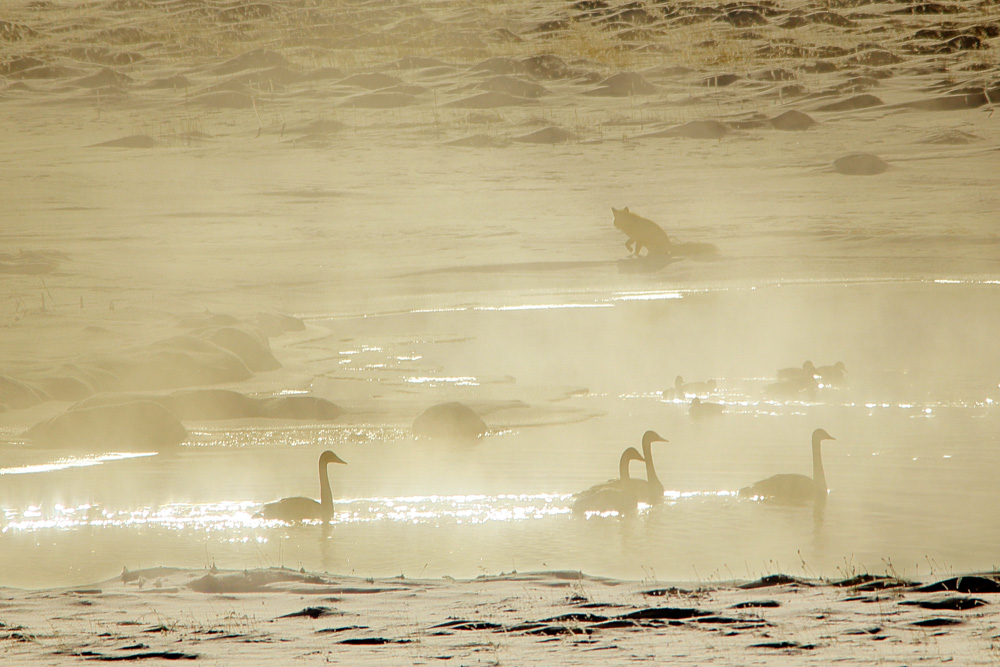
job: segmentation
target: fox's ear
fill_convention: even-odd
[[[627,206],[623,208],[624,212],[628,213],[629,212],[629,208]]]

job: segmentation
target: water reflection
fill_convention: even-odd
[[[989,566],[1000,534],[997,361],[987,344],[996,320],[992,290],[958,309],[950,294],[915,298],[908,287],[859,292],[842,287],[822,292],[725,292],[679,298],[663,289],[576,294],[565,309],[454,310],[390,325],[367,318],[336,325],[351,333],[351,341],[324,339],[313,352],[335,369],[312,377],[313,387],[343,399],[354,422],[334,424],[193,424],[188,442],[173,457],[124,454],[43,462],[61,455],[13,445],[0,481],[1,522],[0,568],[12,572],[37,554],[40,581],[95,581],[127,564],[203,566],[209,557],[230,568],[283,563],[376,575],[434,573],[458,576],[545,565],[629,578],[655,574],[672,580],[715,571],[749,577],[799,567],[804,559],[814,573],[829,575],[846,563],[877,569],[889,557],[908,575],[927,557],[961,572]],[[667,489],[663,502],[626,519],[611,515],[571,518],[572,493],[611,476],[622,448],[653,427],[673,443],[657,457]],[[843,444],[825,463],[832,492],[820,515],[811,507],[777,507],[736,497],[732,490],[782,470],[808,470],[808,457],[797,442],[818,425],[828,426]],[[334,482],[335,510],[332,525],[292,525],[255,518],[264,501],[315,492],[315,456],[326,447],[341,450],[351,466]],[[490,435],[467,448],[413,440],[409,424],[430,402],[454,398],[476,400],[489,408]],[[766,401],[761,391],[775,369],[808,357],[835,359],[850,351],[851,384],[819,390],[814,400]],[[664,394],[679,373],[719,381],[711,400],[725,406],[725,415],[715,420],[691,420],[688,401]],[[543,299],[530,294],[510,297],[503,307]],[[900,324],[882,317],[885,309],[902,311]],[[612,309],[575,307],[589,301],[615,304]],[[90,553],[87,575],[70,573]],[[795,312],[795,328],[775,328]]]
[[[386,523],[401,523],[437,526],[444,524],[463,525],[530,521],[571,514],[572,494],[502,494],[498,495],[407,496],[393,498],[371,497],[336,501],[330,525]],[[68,506],[57,504],[46,510],[32,504],[23,510],[5,509],[3,533],[14,531],[27,532],[53,528],[106,527],[129,528],[155,525],[171,530],[187,530],[211,532],[282,527],[288,525],[284,521],[263,519],[259,514],[262,505],[254,501],[227,501],[201,504],[178,503],[126,510],[111,510],[87,504]],[[686,501],[735,498],[738,492],[726,490],[706,492],[668,490],[664,494],[666,506]],[[585,517],[620,518],[616,512],[588,512]],[[656,512],[657,507],[640,502],[639,513]],[[302,521],[301,525],[321,525],[322,521]]]
[[[136,458],[155,456],[157,452],[126,453],[120,452],[114,452],[81,457],[69,457],[46,463],[0,468],[0,475],[13,475],[43,473],[76,468],[96,466],[108,462]]]
[[[57,504],[47,509],[32,505],[22,510],[4,509],[4,524],[0,533],[25,533],[52,529],[69,530],[80,528],[116,528],[137,529],[154,526],[171,531],[185,531],[203,533],[227,533],[230,540],[267,542],[267,530],[284,528],[290,525],[314,526],[328,525],[321,521],[304,521],[294,524],[260,518],[261,503],[253,501],[227,501],[201,504],[177,503],[126,510],[112,510],[88,504],[69,506]],[[337,500],[329,526],[377,524],[408,524],[434,527],[518,523],[571,515],[572,494],[502,494],[498,495],[407,496],[393,498],[377,497]],[[736,498],[737,492],[728,490],[697,492],[668,489],[664,494],[664,507],[672,507],[680,503]],[[573,521],[600,519],[625,521],[662,512],[661,507],[640,503],[638,514],[623,517],[614,512],[589,512]]]
[[[391,498],[373,497],[336,501],[331,524],[366,524],[379,522],[439,525],[444,522],[457,525],[496,522],[516,522],[568,514],[571,496],[566,494],[504,494],[500,495],[411,496]],[[58,504],[45,511],[34,505],[22,511],[11,509],[5,510],[5,524],[2,531],[34,531],[53,528],[64,529],[83,527],[138,527],[154,525],[172,530],[223,531],[283,527],[286,522],[260,518],[261,503],[253,501],[228,501],[202,504],[175,503],[153,508],[148,507],[131,510],[109,510],[87,504],[71,507]],[[322,521],[303,521],[304,525],[320,525]]]

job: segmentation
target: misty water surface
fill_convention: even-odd
[[[485,417],[494,430],[479,442],[462,444],[412,440],[406,407],[390,407],[349,425],[198,427],[179,454],[64,462],[53,470],[29,468],[30,449],[17,454],[25,461],[0,470],[0,502],[5,510],[2,558],[11,583],[79,582],[151,565],[246,567],[279,565],[374,576],[458,576],[554,568],[631,578],[698,580],[744,578],[777,571],[827,576],[885,569],[909,576],[993,567],[1000,528],[996,441],[997,357],[981,355],[997,322],[995,284],[880,282],[816,283],[749,289],[582,293],[569,295],[524,294],[505,303],[462,304],[416,312],[316,320],[317,331],[350,332],[350,338],[325,338],[336,373],[419,391],[522,399],[530,408]],[[665,502],[632,518],[571,516],[572,494],[616,474],[618,454],[652,428],[671,442],[653,445],[657,470],[667,489]],[[810,472],[809,433],[820,426],[837,438],[822,447],[831,496],[821,520],[809,508],[772,506],[733,496],[740,487],[774,472]],[[262,502],[291,494],[318,497],[314,460],[325,447],[337,451],[349,464],[330,468],[337,517],[331,526],[267,524],[254,517]],[[821,389],[814,399],[767,401],[762,394],[777,369],[808,358],[819,364],[843,360],[850,372],[844,386]],[[690,380],[714,378],[720,388],[710,399],[726,404],[723,416],[693,421],[686,402],[668,399],[678,374]]]
[[[647,43],[567,14],[568,35],[554,41],[534,29],[556,10],[550,3],[346,3],[299,3],[279,20],[250,16],[247,30],[203,19],[185,3],[93,4],[60,2],[20,6],[18,20],[38,27],[3,45],[5,56],[39,58],[47,78],[4,81],[5,131],[2,252],[46,251],[62,263],[47,277],[13,275],[0,315],[22,346],[3,355],[5,375],[74,360],[82,324],[149,335],[176,314],[281,312],[304,319],[307,333],[270,341],[284,368],[233,387],[242,392],[309,392],[346,408],[334,423],[209,422],[185,424],[191,435],[177,453],[44,451],[23,439],[24,429],[67,405],[0,413],[0,586],[79,585],[147,566],[243,568],[277,566],[372,576],[472,576],[517,570],[570,569],[631,579],[720,580],[780,572],[834,577],[868,571],[914,576],[996,568],[1000,543],[998,294],[997,175],[994,104],[926,112],[934,97],[972,85],[995,88],[995,50],[912,52],[914,32],[938,16],[864,14],[854,27],[761,25],[748,32],[713,18],[687,28],[664,15]],[[631,518],[571,516],[573,494],[616,475],[619,455],[651,428],[670,441],[653,447],[666,501]],[[837,438],[822,447],[830,494],[823,514],[736,498],[737,489],[776,472],[810,472],[809,437],[817,427]],[[453,107],[495,74],[477,67],[499,55],[567,64],[568,75],[533,77],[552,94],[517,106]],[[628,256],[610,209],[625,206],[660,223],[674,240],[715,244],[714,261],[681,260],[653,271]],[[330,467],[336,514],[331,526],[268,524],[254,517],[264,502],[295,495],[318,497],[316,462],[323,449],[334,449],[349,465]],[[456,400],[479,406],[492,432],[475,444],[415,441],[409,429],[415,416],[434,403]],[[844,384],[801,397],[765,399],[777,370],[808,361],[847,367]],[[348,103],[369,93],[343,81],[386,70],[415,92],[410,106],[369,110]],[[724,415],[698,422],[668,393],[679,375],[690,381],[716,380]],[[592,96],[603,78],[642,71],[656,84],[653,95]],[[719,118],[731,124],[725,139],[647,137],[657,129]],[[871,150],[890,164],[883,174],[847,177],[830,168],[844,154]],[[869,85],[886,103],[848,113],[817,111],[820,102],[845,100]],[[783,131],[760,121],[791,109],[816,117],[809,130]],[[574,131],[579,140],[540,145],[511,139],[552,126]],[[874,32],[902,62],[883,66],[855,59],[870,52]],[[32,324],[49,335],[50,314],[70,322],[53,348],[30,338]],[[88,62],[96,38],[125,36],[109,53],[124,61]],[[845,52],[829,73],[810,67],[830,45]],[[994,9],[957,3],[976,24],[990,25]],[[426,51],[443,62],[404,69],[401,59]],[[478,135],[504,147],[446,145]],[[738,71],[734,86],[704,85]],[[795,46],[809,57],[768,56]],[[253,54],[245,72],[232,64]]]

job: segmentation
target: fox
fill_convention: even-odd
[[[622,209],[611,208],[614,218],[613,225],[626,234],[628,238],[625,245],[632,255],[637,257],[644,246],[647,250],[647,255],[669,255],[672,251],[672,244],[666,232],[654,222],[631,212],[627,206]]]

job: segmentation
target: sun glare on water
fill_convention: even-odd
[[[6,510],[2,532],[89,527],[100,528],[124,528],[159,527],[167,530],[205,532],[238,531],[286,525],[282,521],[266,520],[258,516],[261,504],[250,500],[200,504],[175,503],[152,508],[113,511],[87,504],[72,507],[57,505],[46,511],[33,505],[21,512]],[[358,524],[383,522],[433,525],[442,522],[461,524],[477,524],[531,520],[569,513],[570,496],[562,494],[514,494],[497,496],[481,495],[382,497],[348,499],[335,502],[332,524]]]
[[[126,453],[120,452],[116,452],[84,457],[70,457],[47,463],[4,468],[0,468],[0,475],[13,475],[52,472],[65,469],[95,466],[108,462],[136,458],[155,456],[157,452]]]

